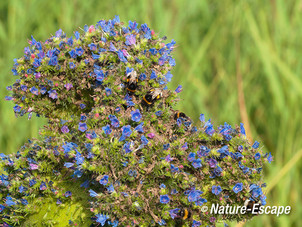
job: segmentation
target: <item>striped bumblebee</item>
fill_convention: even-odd
[[[127,74],[126,89],[131,93],[134,93],[136,91],[137,87],[138,79],[136,71],[133,71]]]
[[[245,200],[244,205],[245,207],[246,205],[246,209],[247,213],[251,213],[256,214],[260,211],[261,202],[258,201],[260,200],[255,198],[251,197],[253,198],[247,199]]]
[[[174,120],[177,120],[179,118],[188,119],[188,117],[182,112],[177,111],[174,116]]]
[[[191,216],[191,211],[186,208],[182,208],[179,213],[180,214],[180,218],[183,220],[186,220],[190,218]]]
[[[161,89],[157,88],[153,89],[151,89],[151,90],[147,92],[148,93],[144,96],[142,101],[144,105],[151,106],[154,102],[162,97],[162,93]]]

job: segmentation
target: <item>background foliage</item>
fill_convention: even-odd
[[[21,56],[31,34],[38,40],[44,40],[61,28],[68,34],[80,26],[94,24],[101,19],[111,19],[116,15],[120,15],[121,21],[135,20],[139,23],[146,23],[161,35],[175,40],[178,46],[175,52],[177,66],[170,87],[175,89],[179,83],[183,86],[184,90],[181,96],[183,100],[178,107],[197,122],[200,113],[205,113],[207,118],[211,117],[214,124],[218,125],[227,122],[233,125],[244,121],[247,132],[252,140],[262,140],[263,149],[272,153],[275,160],[266,171],[268,181],[268,205],[292,205],[291,215],[284,215],[280,217],[265,215],[254,219],[245,226],[298,226],[301,220],[302,212],[301,182],[302,130],[301,124],[302,120],[302,78],[301,74],[302,32],[302,2],[297,0],[272,0],[268,1],[254,0],[228,0],[222,1],[214,0],[177,0],[173,1],[149,0],[144,1],[124,0],[101,1],[17,0],[0,0],[0,77],[1,81],[0,92],[1,99],[0,106],[0,153],[14,153],[29,138],[38,136],[38,129],[46,121],[35,117],[29,121],[25,118],[15,119],[13,111],[13,103],[4,101],[4,96],[8,94],[5,87],[12,84],[15,79],[10,71],[13,64],[13,59]]]

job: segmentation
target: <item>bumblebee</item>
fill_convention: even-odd
[[[147,93],[143,98],[142,102],[146,105],[149,106],[151,106],[154,102],[162,97],[162,93],[160,89],[158,88],[154,88],[156,89],[152,89],[149,91]]]
[[[136,91],[137,87],[138,79],[136,71],[133,71],[127,74],[127,88],[126,88],[130,93],[134,93]]]
[[[191,216],[191,211],[186,208],[182,208],[179,213],[180,214],[180,218],[183,220],[186,220],[190,218]]]
[[[182,112],[177,111],[174,116],[174,120],[177,120],[179,118],[188,119],[188,117]]]
[[[252,197],[251,199],[246,199],[245,203],[244,201],[244,206],[248,207],[246,208],[246,212],[248,213],[250,213],[255,212],[252,214],[258,213],[260,211],[261,201],[259,204],[259,199],[256,199]]]

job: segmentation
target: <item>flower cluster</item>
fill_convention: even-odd
[[[264,154],[258,141],[251,146],[246,138],[244,126],[233,128],[227,124],[215,128],[210,119],[206,122],[204,114],[200,114],[200,122],[194,125],[188,116],[174,109],[178,94],[183,89],[179,85],[175,91],[167,89],[167,83],[171,81],[172,75],[170,71],[175,64],[172,54],[175,42],[165,43],[165,38],[160,38],[145,24],[139,25],[131,20],[127,27],[116,17],[110,21],[101,20],[96,25],[84,26],[83,33],[76,32],[69,38],[61,29],[43,43],[32,38],[29,42],[30,46],[25,48],[23,57],[16,60],[13,69],[13,74],[19,77],[10,89],[14,93],[5,99],[15,101],[14,111],[17,116],[37,114],[48,118],[48,124],[41,130],[39,139],[29,140],[14,156],[0,155],[0,225],[14,225],[21,223],[31,225],[38,220],[43,224],[63,226],[70,225],[89,226],[94,223],[103,226],[175,226],[178,222],[190,226],[213,225],[221,220],[230,219],[240,220],[252,218],[250,214],[235,216],[231,218],[222,215],[213,217],[207,213],[200,214],[200,207],[205,204],[218,203],[222,205],[242,205],[247,198],[258,198],[264,205],[266,198],[261,189],[266,186],[262,181],[262,164],[273,161],[271,154]],[[181,216],[184,209],[189,210],[191,217],[184,220]],[[81,212],[77,212],[80,206]]]

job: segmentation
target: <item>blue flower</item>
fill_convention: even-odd
[[[155,114],[155,115],[159,117],[164,113],[161,111],[156,111]]]
[[[166,188],[166,185],[162,183],[160,186],[160,188]]]
[[[91,189],[89,191],[90,194],[88,194],[92,197],[97,197],[98,195],[98,193],[97,193]]]
[[[165,204],[169,203],[170,201],[170,199],[168,195],[160,195],[160,203]]]
[[[139,122],[142,116],[139,110],[139,109],[134,110],[136,111],[131,111],[131,113],[132,121]]]
[[[201,157],[199,158],[203,157],[208,156],[211,150],[205,146],[200,146],[198,151],[197,152],[198,157]]]
[[[26,199],[22,199],[20,200],[22,204],[26,206],[27,204],[28,206],[28,201]]]
[[[20,112],[22,107],[20,107],[20,106],[16,104],[13,108],[15,112]]]
[[[196,154],[192,152],[190,152],[188,156],[188,160],[191,162],[195,160],[195,156]]]
[[[70,191],[66,191],[64,194],[64,195],[66,198],[71,196],[72,194],[72,192]]]
[[[141,140],[143,145],[147,145],[149,141],[148,140],[143,134],[141,137]]]
[[[144,73],[140,74],[139,79],[142,80],[142,81],[146,79],[146,75],[147,74]]]
[[[135,35],[131,34],[132,35],[128,35],[126,36],[126,40],[125,44],[129,46],[131,45],[135,45],[136,41]]]
[[[258,152],[259,153],[256,153],[254,157],[256,159],[254,160],[259,160],[261,156],[262,155]]]
[[[49,91],[48,90],[49,97],[53,99],[57,99],[58,95],[57,97],[57,91],[53,89]]]
[[[240,123],[240,132],[242,135],[246,135],[245,128],[244,129],[244,124],[242,123]]]
[[[201,160],[202,159],[197,159],[193,161],[192,164],[195,169],[198,168],[202,167]]]
[[[88,47],[89,47],[91,51],[96,51],[97,49],[97,45],[93,43],[89,44]]]
[[[56,66],[58,64],[58,60],[57,56],[52,56],[49,61],[48,64],[49,65]]]
[[[111,122],[111,125],[116,128],[118,128],[120,126],[119,121],[116,117],[117,116],[111,115],[110,114],[109,118]]]
[[[12,197],[7,196],[6,199],[6,205],[8,206],[12,206],[17,204],[13,201]]]
[[[191,202],[195,202],[199,199],[201,194],[203,193],[202,191],[193,189],[194,190],[189,190],[184,193],[187,194],[188,198],[188,201]]]
[[[222,191],[222,190],[221,186],[217,185],[219,186],[214,186],[216,185],[212,186],[212,193],[216,195],[220,194]]]
[[[201,222],[199,221],[193,220],[193,222],[192,227],[196,227],[201,226]]]
[[[36,87],[32,87],[31,89],[30,87],[30,92],[34,94],[34,95],[38,95],[39,93],[38,89]]]
[[[46,190],[47,187],[45,182],[42,181],[40,185],[40,190]]]
[[[78,40],[80,37],[80,33],[77,31],[75,31],[74,34],[76,39]]]
[[[170,72],[169,70],[168,72],[165,76],[166,80],[169,82],[170,82],[173,76]]]
[[[33,66],[36,68],[40,66],[41,62],[42,61],[36,58],[35,59],[33,63]]]
[[[259,146],[259,142],[255,141],[253,145],[251,146],[255,149],[257,149]]]
[[[103,185],[107,185],[108,184],[109,176],[108,175],[104,175],[103,178],[98,182]]]
[[[179,85],[175,90],[176,93],[180,93],[182,90],[182,85]]]
[[[86,123],[81,123],[80,121],[79,125],[78,130],[82,132],[86,131],[87,130],[87,126]]]
[[[174,166],[173,164],[170,165],[171,169],[171,172],[174,173],[179,171],[179,168]]]
[[[73,164],[75,163],[68,162],[67,161],[64,165],[65,167],[70,168],[75,165]]]
[[[170,146],[169,142],[168,144],[163,144],[163,148],[164,150],[168,150]]]
[[[97,219],[96,222],[100,223],[103,227],[105,224],[107,219],[109,219],[109,216],[102,214],[98,214],[96,215]]]
[[[79,48],[75,48],[75,51],[78,56],[81,56],[84,52],[84,51],[80,46]]]
[[[270,154],[272,153],[269,153],[267,159],[270,164],[273,159],[272,155]]]
[[[155,48],[151,48],[150,50],[149,48],[149,52],[153,55],[156,55],[157,54],[157,50]]]
[[[67,44],[71,47],[73,46],[73,38],[71,37],[67,40]]]
[[[150,79],[154,79],[157,78],[156,72],[152,70],[152,72],[150,76]]]
[[[118,50],[117,53],[120,60],[120,61],[125,62],[127,62],[127,59],[126,59],[122,50]]]
[[[165,220],[161,219],[162,220],[157,223],[161,226],[166,225],[166,224]]]
[[[111,134],[112,130],[109,125],[105,125],[107,126],[102,127],[103,130],[106,135],[107,135]]]
[[[110,42],[109,49],[111,51],[116,52],[117,50],[115,46]]]
[[[111,183],[108,188],[107,186],[107,188],[108,192],[111,193],[115,191],[113,190],[115,190],[113,185]]]
[[[74,69],[76,66],[73,62],[69,62],[69,67],[70,69]]]
[[[237,183],[233,188],[233,190],[236,194],[241,191],[242,191],[243,187],[243,183]]]
[[[129,125],[125,126],[123,126],[122,129],[122,135],[126,137],[129,137],[132,133],[131,126]]]
[[[137,131],[141,133],[144,133],[143,126],[144,122],[142,122],[134,129]]]
[[[70,52],[69,50],[69,56],[70,54],[71,58],[76,58],[77,57],[76,52],[73,48]]]

